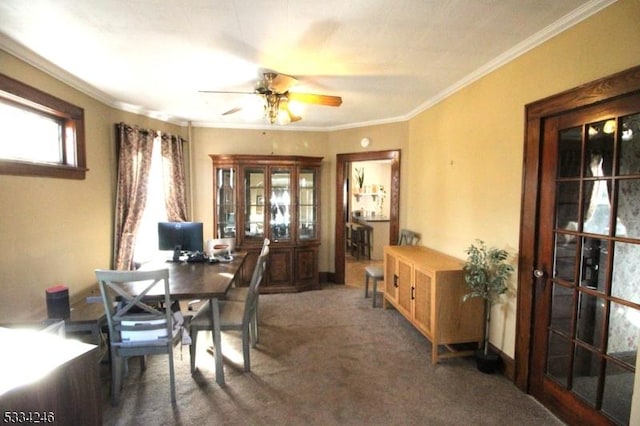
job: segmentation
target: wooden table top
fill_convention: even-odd
[[[143,266],[141,270],[151,270],[165,268],[169,269],[170,292],[171,298],[181,300],[199,298],[223,298],[233,282],[239,275],[246,256],[245,252],[235,252],[231,262],[211,264],[206,262],[200,263],[151,262]],[[162,288],[159,286],[147,295],[162,295]]]

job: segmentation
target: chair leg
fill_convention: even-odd
[[[249,324],[243,329],[242,334],[243,359],[244,363],[244,372],[250,372],[250,348],[249,335],[250,331],[249,328]]]
[[[259,343],[259,332],[258,321],[259,309],[258,311],[259,305],[259,295],[256,300],[255,310],[253,318],[254,335],[254,342],[253,346],[254,348],[257,343]]]
[[[364,297],[366,298],[368,297],[369,279],[369,274],[365,272],[365,290]],[[374,282],[375,284],[375,281]]]
[[[111,380],[111,389],[112,405],[117,407],[119,400],[120,389],[121,391],[123,368],[124,358],[118,356],[116,348],[112,346],[111,357],[111,362],[112,366],[111,371],[112,375]]]
[[[169,349],[168,353],[169,359],[170,381],[171,402],[174,404],[176,403],[175,380],[174,368],[173,351],[173,342],[169,341],[168,345]]]
[[[190,334],[191,340],[191,344],[189,349],[190,353],[191,374],[194,374],[195,370],[196,352],[196,344],[198,332],[196,329],[191,329]]]
[[[375,309],[376,305],[377,287],[378,279],[374,277],[373,279],[372,294],[372,301],[373,299],[372,305]]]

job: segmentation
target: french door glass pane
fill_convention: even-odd
[[[640,174],[640,157],[637,152],[640,152],[640,114],[635,114],[621,118],[622,123],[620,135],[620,154],[619,175]]]
[[[613,160],[614,144],[616,123],[614,119],[610,119],[592,123],[587,125],[587,141],[585,155],[585,167],[584,169],[586,177],[597,176],[611,176],[613,168]],[[599,167],[602,171],[602,174],[597,174],[596,171]]]
[[[640,244],[634,244],[622,242],[614,242],[615,254],[613,258],[613,275],[611,295],[618,298],[627,300],[640,305],[640,272],[638,269],[638,264],[640,257]]]
[[[575,284],[576,276],[576,253],[577,247],[575,235],[565,234],[556,234],[556,240],[554,266],[554,278],[563,280],[569,283]]]
[[[580,190],[579,182],[562,182],[558,183],[556,193],[556,228],[577,231],[577,226],[579,218],[579,188]]]
[[[553,285],[553,295],[551,313],[551,322],[550,326],[555,330],[560,331],[570,336],[573,310],[573,288],[569,288],[559,284],[555,283]]]
[[[575,127],[573,128],[565,129],[559,132],[558,155],[558,167],[557,174],[559,178],[568,177],[579,177],[581,168],[582,127]]]
[[[606,365],[606,372],[602,404],[602,411],[611,417],[620,424],[628,424],[631,410],[631,395],[633,394],[634,372],[623,368],[610,361]]]
[[[608,250],[607,241],[599,239],[587,237],[583,237],[580,286],[589,288],[604,291],[605,287],[605,275],[607,262]]]
[[[626,237],[640,239],[640,213],[638,210],[638,200],[640,200],[640,179],[627,179],[618,181],[618,205],[616,229],[616,236],[621,237]],[[640,151],[638,157],[640,158]]]
[[[553,332],[549,333],[547,367],[547,375],[556,382],[564,387],[568,386],[570,351],[570,344],[569,340]]]
[[[581,341],[596,347],[600,347],[602,340],[602,326],[604,319],[604,300],[589,294],[581,292],[579,296],[576,336]]]
[[[603,180],[587,181],[584,184],[583,222],[584,232],[594,234],[609,235],[609,228],[611,208],[609,196],[609,187],[611,180]]]
[[[600,360],[599,356],[590,350],[576,345],[573,373],[573,384],[572,388],[574,392],[582,397],[590,405],[595,407],[596,401],[598,382],[600,371]]]
[[[631,365],[635,365],[635,359],[638,346],[638,336],[640,336],[640,312],[636,309],[613,302],[611,302],[611,307],[609,329],[609,338],[607,344],[607,354],[626,362]]]

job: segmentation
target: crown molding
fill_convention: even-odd
[[[483,77],[554,37],[609,6],[618,0],[592,0],[571,12],[517,45],[511,48],[460,80],[426,101],[422,104],[407,114],[407,119],[412,118],[421,113]]]
[[[618,0],[591,0],[512,48],[506,51],[465,77],[429,99],[405,115],[376,120],[325,127],[308,127],[280,126],[277,130],[298,131],[335,131],[407,121],[490,73],[559,34],[616,2]],[[125,104],[81,80],[60,67],[41,57],[29,49],[0,33],[0,48],[73,88],[113,108],[185,127],[190,123],[186,118],[170,116],[164,113],[149,110],[142,107]],[[207,122],[191,122],[192,126],[220,128],[274,130],[273,126],[262,124],[253,125],[247,124],[230,124]]]

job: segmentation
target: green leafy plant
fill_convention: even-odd
[[[363,188],[364,178],[364,167],[362,168],[355,168],[355,178],[358,184],[358,186],[361,190]]]
[[[498,302],[500,298],[508,289],[507,283],[514,270],[513,266],[508,263],[508,255],[507,251],[493,247],[487,247],[484,241],[478,239],[476,245],[472,244],[466,251],[468,256],[463,268],[465,275],[465,281],[470,291],[463,298],[464,301],[474,297],[482,297],[485,301],[485,323],[484,354],[487,355],[488,351],[488,340],[491,310],[492,304]]]

